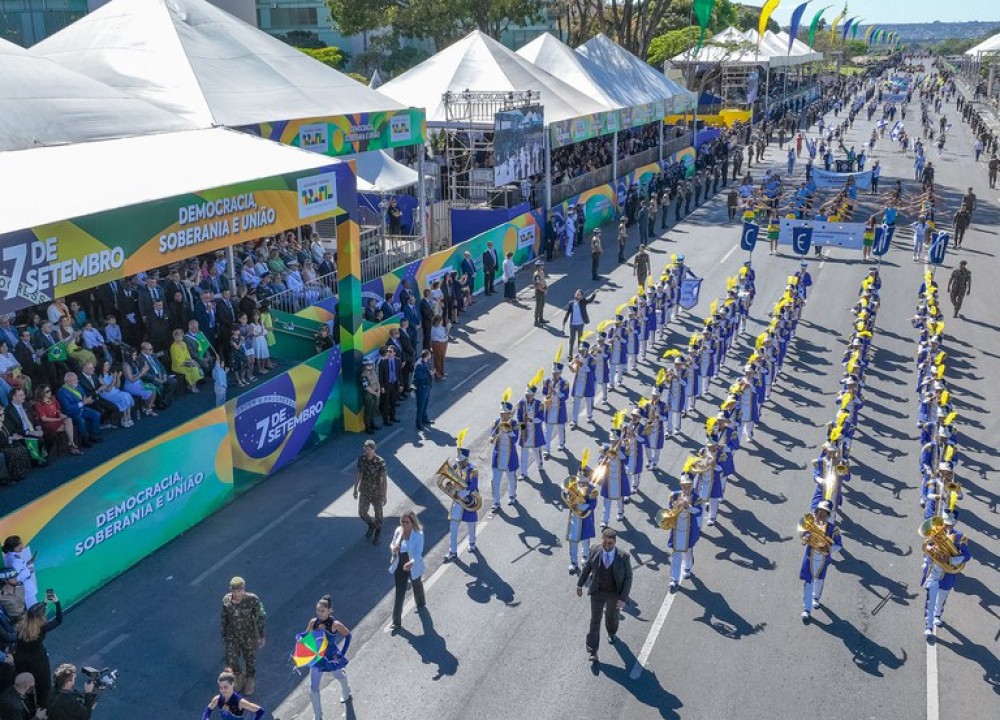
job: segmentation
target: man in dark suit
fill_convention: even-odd
[[[11,349],[22,370],[32,381],[36,385],[44,381],[45,374],[39,360],[39,356],[35,348],[33,348],[31,341],[31,333],[27,330],[20,331],[20,338],[17,344]]]
[[[40,359],[43,373],[54,388],[58,383],[58,378],[64,376],[68,369],[66,362],[51,360],[48,355],[48,351],[62,339],[57,331],[53,329],[50,322],[45,321],[32,340],[32,346]]]
[[[86,362],[82,365],[79,377],[79,389],[83,391],[86,397],[90,397],[92,401],[91,407],[100,413],[102,427],[111,428],[110,420],[117,411],[117,407],[112,403],[101,398],[98,392],[100,382],[95,373],[95,367],[91,362]]]
[[[210,291],[216,299],[221,299],[223,290],[230,290],[230,285],[228,277],[226,275],[219,273],[217,264],[213,264],[209,270],[209,275],[201,282],[200,287],[204,290]]]
[[[463,259],[460,265],[461,273],[464,279],[463,286],[469,290],[470,296],[474,295],[475,290],[474,283],[476,276],[476,268],[469,251],[465,251]]]
[[[221,297],[216,303],[217,320],[218,324],[216,346],[220,348],[228,368],[231,360],[231,343],[232,331],[237,319],[236,306],[230,296],[229,288],[222,290]]]
[[[146,325],[148,338],[156,353],[167,352],[172,340],[171,336],[172,328],[170,319],[166,311],[162,300],[155,300],[150,314],[146,319]]]
[[[410,341],[408,334],[408,321],[405,317],[400,319],[400,328],[393,328],[390,332],[389,344],[395,351],[395,355],[402,363],[400,379],[401,383],[401,398],[409,398],[410,381],[416,358],[415,348]]]
[[[103,442],[100,431],[101,419],[100,413],[92,407],[94,400],[88,396],[80,385],[78,375],[69,371],[64,378],[64,384],[59,389],[56,394],[63,413],[72,420],[75,430],[77,444],[82,447],[90,447],[92,443],[98,443]]]
[[[491,241],[487,243],[487,247],[482,256],[482,263],[484,274],[484,295],[490,295],[495,293],[494,283],[497,270],[499,266],[499,257],[494,247],[494,243]]]
[[[379,352],[380,357],[378,365],[379,379],[381,392],[380,401],[380,411],[383,419],[383,423],[386,427],[396,422],[396,407],[399,398],[401,379],[401,361],[396,357],[395,348],[390,345],[384,345]]]
[[[431,290],[425,289],[419,304],[419,311],[421,320],[422,342],[421,349],[431,350],[431,331],[434,315],[434,305],[431,299]]]
[[[148,328],[149,320],[153,313],[155,301],[164,301],[166,298],[163,288],[159,286],[157,278],[151,274],[147,274],[145,281],[145,286],[139,289],[138,301],[140,314],[144,322]]]
[[[138,292],[132,282],[129,280],[124,282],[122,292],[119,298],[119,323],[121,327],[124,342],[132,347],[137,347],[141,341],[144,333],[144,327],[140,316]]]
[[[598,659],[601,615],[604,614],[609,643],[615,643],[619,622],[619,612],[625,605],[629,596],[632,583],[632,571],[629,559],[626,555],[616,550],[616,532],[610,528],[604,528],[601,545],[593,548],[581,572],[577,586],[577,595],[581,596],[589,578],[590,582],[588,593],[591,603],[591,618],[586,643],[590,661],[596,663]]]
[[[176,376],[168,374],[164,364],[155,356],[152,345],[148,342],[142,342],[140,348],[140,353],[137,358],[140,374],[144,365],[150,369],[145,377],[156,386],[159,401],[163,407],[168,407],[173,402],[177,384]]]
[[[101,309],[100,316],[104,317],[110,313],[120,315],[119,300],[121,296],[123,283],[122,281],[115,280],[103,285],[99,286],[96,290],[97,299]]]

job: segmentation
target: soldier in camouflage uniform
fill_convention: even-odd
[[[223,597],[221,615],[222,635],[225,651],[225,665],[234,670],[237,678],[236,690],[245,694],[252,694],[255,690],[256,651],[265,646],[265,631],[266,613],[262,602],[257,595],[247,592],[244,579],[240,577],[233,577],[230,583],[230,592]]]
[[[358,460],[356,480],[353,491],[354,498],[359,500],[358,516],[368,525],[366,537],[372,539],[373,544],[379,543],[383,517],[383,508],[387,500],[387,472],[384,460],[376,454],[376,443],[370,439],[365,441],[362,453]],[[374,507],[374,520],[369,514],[369,510]]]
[[[361,386],[363,390],[365,432],[373,434],[377,428],[374,420],[379,407],[380,393],[380,385],[378,375],[373,364],[370,359],[364,359],[361,380]]]

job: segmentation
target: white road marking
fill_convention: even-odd
[[[279,525],[286,519],[306,504],[311,502],[311,498],[303,498],[284,513],[250,537],[192,581],[190,586],[197,586],[208,577],[216,573],[220,569],[241,553],[254,542],[262,537]]]
[[[927,659],[926,663],[927,667],[927,679],[926,684],[927,688],[926,701],[927,712],[926,716],[927,720],[939,720],[938,668],[937,657],[937,649],[936,642],[927,644]]]
[[[727,252],[725,256],[721,259],[719,264],[724,264],[732,254],[739,248],[739,244],[736,244],[731,250]]]
[[[423,584],[425,595],[450,567],[456,565],[456,560],[446,563],[442,563],[432,575]],[[476,529],[477,543],[481,538],[482,532],[494,516],[487,512],[485,519],[477,523]],[[458,545],[457,550],[458,558],[469,557],[468,548],[469,544],[467,535]],[[408,614],[412,612],[415,607],[415,601],[412,596],[405,603],[401,614],[405,617]],[[387,633],[391,631],[392,627],[392,618],[383,628],[383,633]]]
[[[667,594],[652,625],[645,641],[638,656],[635,664],[630,674],[630,679],[637,680],[642,674],[646,663],[652,651],[658,636],[661,631],[666,619],[668,613],[674,601],[676,594],[668,590]]]
[[[103,647],[97,651],[97,655],[103,656],[122,643],[129,637],[129,633],[122,633]]]
[[[452,389],[457,390],[470,381],[477,375],[482,372],[488,369],[488,365],[482,365],[479,367],[462,380],[454,385]]]
[[[511,346],[515,348],[533,336],[538,327],[536,327],[524,335]]]

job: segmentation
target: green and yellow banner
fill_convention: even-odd
[[[396,111],[368,112],[327,117],[282,121],[245,126],[237,129],[247,133],[328,156],[338,156],[375,150],[423,144],[427,137],[425,111],[416,107]]]

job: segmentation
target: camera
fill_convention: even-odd
[[[85,666],[81,668],[81,672],[89,678],[94,683],[96,691],[113,690],[117,683],[118,669],[110,669],[108,668],[98,669],[91,667]]]

